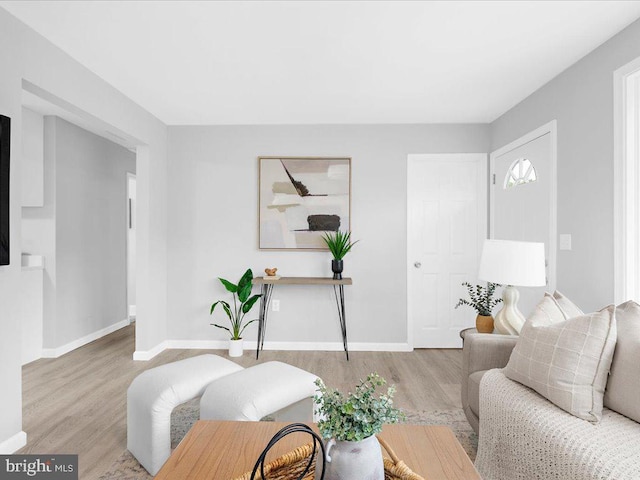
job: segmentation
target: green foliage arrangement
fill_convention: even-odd
[[[496,305],[503,301],[501,298],[495,299],[493,297],[496,287],[502,285],[489,282],[487,284],[487,288],[477,284],[474,288],[469,282],[464,282],[461,284],[467,288],[470,300],[464,299],[461,298],[454,308],[457,308],[464,305],[469,306],[475,309],[479,315],[487,316],[491,316],[492,312]]]
[[[321,379],[316,380],[318,394],[314,398],[314,402],[317,406],[316,413],[321,419],[318,423],[318,427],[322,436],[327,439],[334,438],[339,441],[360,441],[381,432],[383,424],[397,423],[406,417],[401,411],[393,406],[393,397],[396,391],[395,386],[389,386],[385,394],[376,395],[376,389],[386,383],[385,379],[373,372],[366,379],[356,386],[355,393],[344,394],[334,389],[327,388]]]
[[[237,285],[230,282],[222,278],[219,278],[220,282],[225,286],[226,290],[233,294],[233,308],[225,301],[221,300],[217,301],[211,305],[210,314],[211,316],[219,303],[226,313],[231,325],[231,329],[224,326],[212,323],[211,325],[228,331],[231,335],[231,340],[239,340],[246,327],[257,320],[256,318],[245,323],[244,319],[245,315],[249,312],[256,302],[262,295],[259,294],[251,296],[253,274],[251,269],[247,269],[239,281]]]
[[[335,260],[342,260],[344,257],[359,240],[351,242],[351,232],[346,232],[336,231],[338,232],[324,234],[322,237]]]

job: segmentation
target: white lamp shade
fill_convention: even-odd
[[[482,280],[505,285],[536,287],[546,285],[545,258],[544,243],[488,239],[484,242],[478,277]]]

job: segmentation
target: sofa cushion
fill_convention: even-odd
[[[475,415],[479,417],[479,394],[480,382],[483,376],[487,370],[483,370],[472,373],[468,378],[469,406],[471,410]]]
[[[640,423],[640,375],[637,371],[640,367],[640,305],[632,301],[628,301],[618,306],[616,310],[617,336],[617,343],[611,368],[611,373],[607,385],[603,405]]]
[[[553,294],[553,297],[567,318],[572,318],[578,316],[584,315],[584,313],[581,309],[565,296],[560,292],[556,290]]]
[[[615,306],[611,305],[601,311],[573,318],[549,325],[536,325],[528,320],[524,326],[504,372],[507,377],[533,389],[561,408],[578,417],[594,422],[599,422],[602,414],[604,392],[616,342]]]

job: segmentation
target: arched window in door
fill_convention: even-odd
[[[503,188],[506,189],[525,184],[537,181],[537,176],[536,171],[530,160],[526,158],[517,158],[511,165],[508,170],[504,180]]]

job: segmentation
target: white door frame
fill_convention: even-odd
[[[640,289],[640,256],[638,252],[640,245],[640,169],[638,165],[640,158],[640,57],[615,71],[613,84],[614,88],[614,192],[613,205],[614,233],[614,300],[616,305],[632,298],[636,300]]]
[[[495,176],[495,159],[500,156],[524,145],[546,134],[550,134],[551,146],[550,171],[551,193],[549,219],[549,256],[547,270],[547,288],[552,291],[556,289],[557,273],[557,160],[557,121],[554,120],[532,131],[512,142],[496,150],[490,154],[490,174]],[[494,211],[495,203],[495,198],[494,189],[497,181],[494,176],[491,181],[489,204],[489,237],[494,239],[494,225],[495,215]]]
[[[130,322],[131,318],[129,291],[129,277],[130,273],[129,256],[131,246],[129,240],[129,231],[136,216],[132,214],[132,209],[135,205],[132,207],[130,201],[130,180],[133,179],[136,183],[137,187],[137,179],[136,174],[127,171],[125,180],[126,182],[126,201],[127,203],[126,208],[127,212],[126,217],[126,248],[125,261],[126,265],[127,279],[125,287],[126,291],[126,304],[127,318]],[[132,268],[136,268],[135,263]],[[135,277],[137,283],[137,274]],[[138,204],[136,200],[135,204]]]
[[[484,220],[483,237],[486,236],[487,228],[487,190],[488,186],[487,153],[445,153],[441,154],[409,154],[407,157],[407,186],[412,174],[412,163],[416,161],[436,161],[448,157],[476,159],[480,166],[481,177],[483,177],[487,180],[481,184],[480,196],[485,199],[484,218],[479,220]],[[407,339],[410,350],[414,350],[414,319],[411,314],[410,303],[413,300],[411,287],[412,283],[411,267],[413,260],[410,255],[409,246],[410,231],[412,214],[412,208],[410,200],[409,190],[407,187],[407,196],[406,200],[407,204],[407,253],[406,273],[407,277]]]

